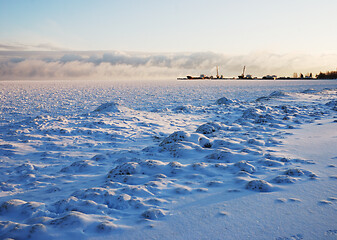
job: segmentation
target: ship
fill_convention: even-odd
[[[213,79],[224,79],[223,75],[220,76],[219,73],[219,67],[217,66],[216,68],[217,72],[216,77],[210,76],[208,76],[204,74],[200,74],[200,76],[191,76],[189,75],[185,77],[187,78],[176,78],[179,80],[196,80]]]
[[[186,76],[187,79],[210,79],[210,77],[203,74],[199,75],[201,76]]]

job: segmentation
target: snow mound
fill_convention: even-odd
[[[77,205],[79,202],[77,198],[72,196],[73,197],[68,197],[70,198],[60,200],[52,204],[50,208],[51,210],[52,211],[56,213],[62,213],[73,210],[77,210]]]
[[[221,160],[225,160],[226,162],[230,162],[231,158],[232,160],[233,154],[233,153],[229,151],[220,149],[218,150],[216,150],[212,153],[206,156],[207,159]]]
[[[261,149],[255,149],[247,147],[246,147],[239,152],[246,153],[254,155],[260,155],[262,154]]]
[[[212,143],[209,138],[205,137],[200,137],[198,140],[199,143],[201,147],[206,148],[210,148],[212,147]]]
[[[270,94],[268,95],[270,96],[259,97],[261,98],[256,99],[257,102],[265,100],[270,100],[276,98],[285,97],[289,96],[289,94],[285,92],[278,90],[279,91],[275,91]]]
[[[328,102],[324,105],[331,107],[333,107],[337,106],[337,100],[333,100]]]
[[[143,170],[148,170],[148,172],[159,171],[163,169],[166,165],[166,164],[158,160],[146,160],[144,161],[143,161],[139,163]]]
[[[128,194],[132,196],[145,197],[149,197],[155,195],[149,191],[145,186],[133,186],[129,185],[122,189],[121,188],[121,192]]]
[[[182,168],[184,165],[179,162],[175,161],[171,162],[168,164],[171,168]]]
[[[325,200],[320,200],[319,203],[321,205],[332,205],[333,203],[331,201]]]
[[[252,145],[260,146],[264,146],[265,144],[266,143],[262,140],[254,139],[252,138],[247,140],[247,144]]]
[[[67,199],[63,199],[58,201],[52,205],[50,209],[51,211],[59,214],[62,213],[66,213],[70,211],[76,211],[88,214],[99,214],[103,212],[107,213],[111,212],[111,209],[116,209],[120,210],[127,209],[130,207],[131,200],[131,196],[127,194],[116,194],[109,192],[103,194],[97,193],[96,197],[93,193],[89,194],[83,193],[82,197],[87,199],[78,199],[81,197],[81,193],[73,194],[79,197],[79,198],[72,196]]]
[[[131,200],[131,196],[127,194],[119,194],[119,195],[112,196],[114,197],[108,203],[108,207],[110,208],[114,208],[120,210],[126,209],[130,207]]]
[[[254,108],[249,108],[243,112],[242,117],[242,118],[249,119],[255,119],[261,116],[262,111],[260,109]]]
[[[337,111],[337,100],[331,100],[333,101],[330,101],[324,105],[331,107],[332,107],[332,110]]]
[[[219,124],[210,122],[211,123],[206,123],[198,127],[196,131],[197,133],[206,134],[210,134],[219,130],[222,127]]]
[[[247,189],[260,192],[269,192],[273,190],[273,185],[267,182],[268,181],[260,180],[251,180],[253,181],[249,181],[246,185],[246,189]]]
[[[190,113],[192,108],[192,106],[188,105],[187,106],[181,105],[183,106],[178,106],[172,109],[173,112],[180,113]]]
[[[202,149],[200,145],[190,142],[178,142],[174,143],[168,144],[161,146],[161,150],[166,151],[168,151],[171,155],[173,157],[180,158],[178,157],[188,156],[190,152],[194,150],[198,150]]]
[[[124,176],[125,175],[130,175],[139,173],[141,168],[139,164],[140,163],[134,162],[128,162],[121,165],[119,165],[115,168],[110,171],[108,175],[108,178],[112,178],[120,175]]]
[[[265,166],[272,167],[277,167],[285,165],[283,164],[285,163],[281,162],[275,160],[265,159],[266,160],[262,160],[258,162]]]
[[[264,124],[271,123],[273,123],[276,128],[277,126],[277,121],[275,121],[273,114],[268,113],[268,109],[260,108],[248,108],[243,112],[241,122],[245,122],[246,119],[256,120],[252,123]]]
[[[170,174],[174,174],[174,175],[182,173],[184,171],[183,169],[185,166],[179,162],[175,161],[170,162],[167,166],[169,167],[169,172]]]
[[[186,140],[190,135],[187,132],[183,131],[176,131],[164,139],[159,145],[159,146],[163,146],[174,143]]]
[[[302,92],[302,93],[309,94],[315,94],[319,92],[320,91],[318,91],[314,89],[310,88],[308,89],[307,89],[303,91]]]
[[[45,210],[45,205],[44,203],[36,202],[26,202],[22,200],[16,199],[12,199],[5,202],[0,205],[0,215],[14,215],[20,218],[23,217],[30,217],[42,215]]]
[[[166,215],[164,211],[160,209],[157,209],[151,208],[143,212],[141,216],[146,219],[155,220],[159,219],[165,216]]]
[[[85,214],[80,212],[74,211],[69,211],[71,212],[67,213],[62,217],[54,219],[49,222],[50,225],[53,225],[57,227],[64,228],[75,228],[80,227],[87,224],[89,221],[90,223],[90,218]]]
[[[293,169],[289,169],[284,172],[285,175],[292,176],[300,176],[304,175],[304,173],[301,169],[295,168],[291,168]]]
[[[308,177],[312,179],[317,179],[318,178],[317,174],[311,171],[307,170],[303,170],[304,174]]]
[[[120,112],[119,105],[118,103],[112,102],[108,102],[106,103],[105,103],[96,108],[93,112],[98,113],[103,113],[116,112]]]
[[[94,156],[90,159],[92,160],[100,162],[100,161],[104,161],[108,159],[106,155],[100,154],[98,154]]]
[[[109,233],[118,229],[119,229],[119,226],[111,222],[107,221],[99,223],[96,227],[96,231],[99,233]]]
[[[6,239],[10,240],[15,239],[21,240],[19,239],[35,239],[39,240],[50,239],[52,238],[47,234],[47,230],[45,226],[46,225],[40,224],[29,225],[25,224],[21,224],[9,221],[0,221],[0,235],[1,239]]]
[[[296,113],[298,114],[299,113],[299,109],[298,108],[294,106],[284,105],[280,105],[276,107],[281,110],[285,113],[290,114],[296,114]],[[289,118],[288,120],[290,119],[288,115],[288,119]]]
[[[176,187],[174,190],[174,192],[178,194],[183,194],[181,195],[186,194],[187,194],[191,193],[192,189],[186,186],[178,186],[180,187]]]
[[[165,151],[169,152],[171,156],[179,158],[180,157],[187,156],[192,152],[195,150],[200,151],[198,150],[202,150],[202,148],[199,144],[198,142],[198,138],[197,134],[193,134],[193,137],[188,133],[184,131],[176,131],[164,139],[159,145],[159,152],[165,152]],[[150,148],[149,151],[151,151]]]
[[[210,181],[206,183],[208,187],[218,187],[224,184],[223,183],[222,181],[213,180],[211,181]]]
[[[24,163],[26,164],[23,164],[15,168],[16,173],[24,174],[31,173],[36,170],[36,167],[32,164],[28,163]]]
[[[0,182],[0,190],[5,192],[6,191],[12,191],[16,189],[15,186],[15,184],[8,183],[4,182]]]
[[[83,190],[79,190],[73,193],[72,195],[77,198],[79,199],[90,200],[97,202],[95,203],[104,204],[109,204],[110,200],[115,196],[115,191],[114,191],[110,189],[98,187],[93,187],[95,188],[91,188]]]
[[[213,151],[213,153],[206,155],[205,158],[211,160],[216,160],[216,162],[220,162],[231,163],[240,161],[243,159],[247,159],[247,157],[245,153],[237,153],[228,149],[222,148],[223,149],[218,149]]]
[[[61,169],[61,172],[70,172],[75,173],[89,171],[96,168],[98,166],[96,166],[91,162],[93,161],[86,160],[83,160],[74,162],[69,166],[65,167]]]
[[[214,166],[214,167],[222,170],[226,170],[228,167],[228,165],[224,163],[216,163]]]
[[[295,183],[297,180],[296,178],[286,175],[280,175],[276,177],[272,180],[274,183],[283,184]]]
[[[214,139],[213,142],[213,148],[218,149],[223,148],[234,149],[238,150],[243,148],[242,144],[237,141],[233,139],[225,139],[227,140],[219,139]]]
[[[220,105],[233,103],[233,101],[232,100],[225,97],[223,97],[219,99],[216,101],[216,104]]]
[[[281,91],[276,91],[272,92],[269,96],[272,97],[282,97],[287,96],[289,95],[285,92]]]
[[[244,171],[249,173],[253,173],[256,172],[256,168],[251,164],[250,164],[247,162],[243,160],[244,161],[240,161],[234,164],[234,166],[240,170],[240,171]]]

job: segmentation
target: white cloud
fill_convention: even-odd
[[[209,52],[195,53],[168,53],[164,54],[144,53],[116,52],[79,52],[49,51],[36,52],[14,51],[2,51],[0,54],[0,79],[4,80],[19,79],[109,79],[113,80],[126,79],[174,79],[179,76],[196,75],[203,73],[210,75],[215,75],[215,66],[219,65],[221,74],[230,77],[239,75],[244,64],[247,66],[247,73],[257,76],[262,76],[268,74],[275,74],[281,76],[292,75],[293,72],[312,72],[315,74],[320,71],[335,70],[337,59],[337,55],[326,55],[314,56],[302,54],[274,54],[266,52],[261,52],[238,56],[231,56]]]

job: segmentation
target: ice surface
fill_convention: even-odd
[[[105,238],[128,239],[294,239],[322,239],[334,236],[337,226],[335,221],[337,205],[336,148],[337,126],[336,121],[337,81],[199,81],[122,83],[100,82],[23,82],[1,82],[0,141],[0,238],[29,239],[101,239]]]

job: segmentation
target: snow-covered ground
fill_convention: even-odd
[[[240,239],[337,239],[337,80],[327,81],[178,81],[156,82],[92,82],[76,81],[36,82],[30,81],[0,82],[0,238],[30,239]]]

